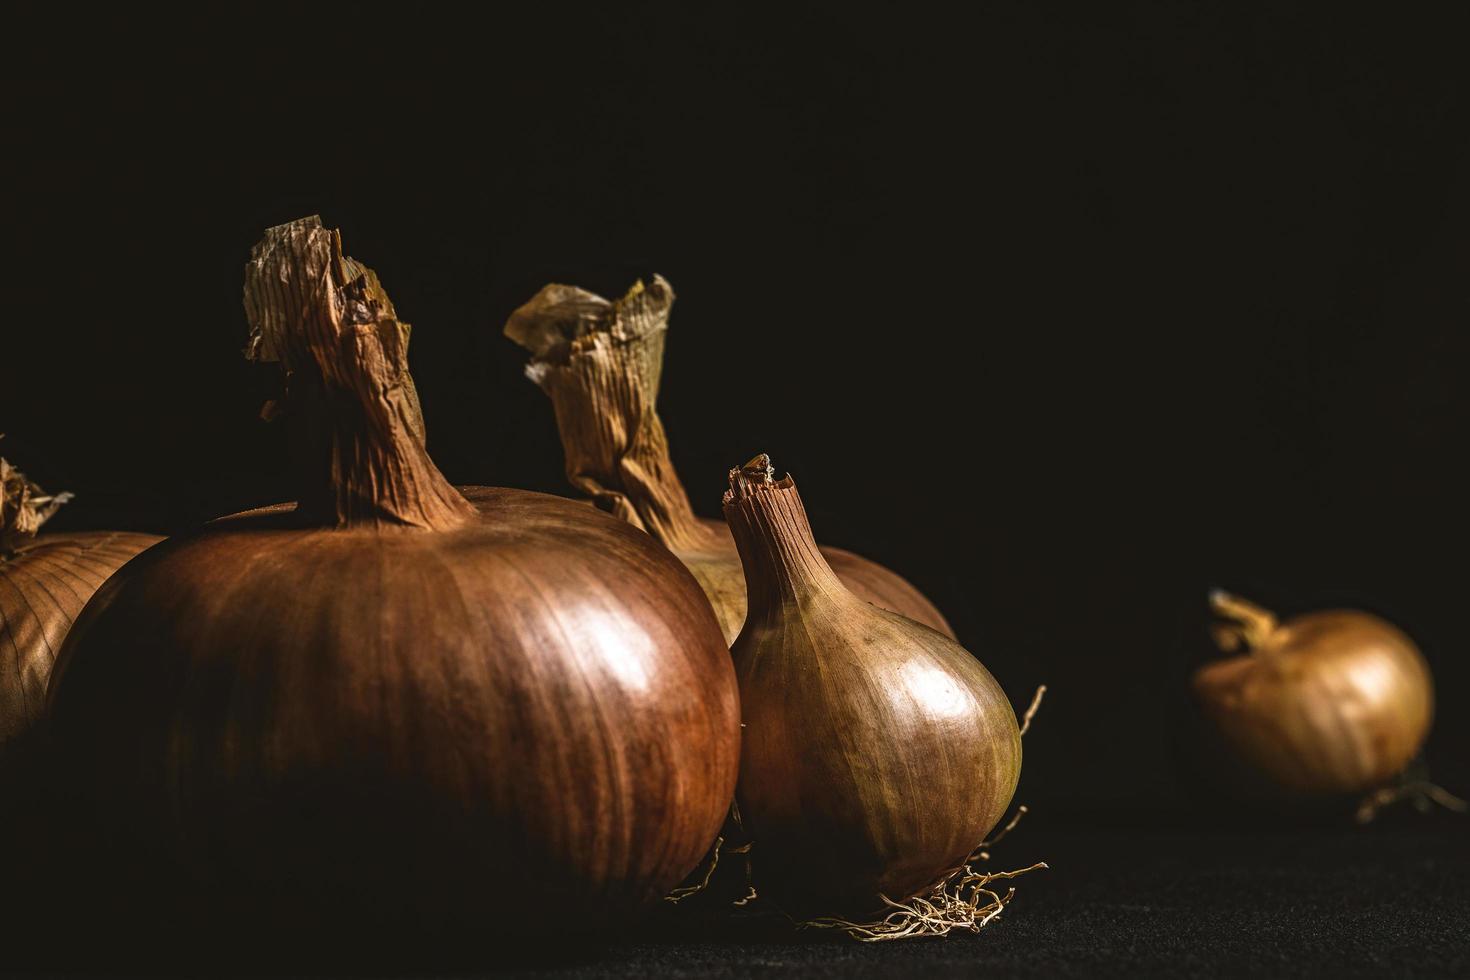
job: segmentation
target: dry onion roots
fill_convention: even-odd
[[[1014,887],[1008,888],[1003,894],[989,887],[993,881],[1014,878],[1026,873],[1048,867],[1043,861],[1029,867],[1005,872],[981,872],[967,864],[957,873],[939,884],[927,895],[913,898],[906,902],[885,901],[894,911],[876,922],[859,923],[839,918],[817,918],[801,924],[808,928],[836,929],[861,942],[875,942],[924,937],[942,937],[957,929],[977,933],[1001,915],[1015,894]]]
[[[955,931],[977,933],[997,919],[1015,896],[1014,886],[1000,892],[991,884],[1050,867],[1046,862],[1037,862],[1027,867],[1008,871],[987,871],[975,867],[991,860],[989,849],[1013,831],[1029,809],[1021,804],[1008,822],[995,836],[981,843],[958,868],[927,889],[901,902],[881,896],[882,903],[891,911],[877,919],[858,921],[838,916],[828,916],[792,921],[797,928],[837,931],[861,943],[946,936]],[[756,846],[748,839],[738,846],[727,848],[725,835],[716,839],[703,874],[694,883],[678,888],[665,897],[665,901],[674,905],[705,892],[714,880],[722,852],[744,857],[744,894],[730,903],[733,910],[746,911],[759,894],[752,883],[752,854]],[[1047,689],[1043,684],[1036,691],[1019,727],[1022,736],[1028,731]],[[728,825],[731,833],[745,836],[738,806],[733,805]]]
[[[895,902],[883,895],[883,902],[893,910],[876,921],[856,922],[838,917],[820,917],[799,924],[804,928],[835,929],[860,942],[874,942],[927,937],[943,937],[956,930],[978,933],[1001,915],[1015,895],[1015,887],[1008,887],[1003,894],[990,887],[993,882],[1013,879],[1027,873],[1049,868],[1044,861],[1013,871],[990,872],[976,869],[974,865],[991,860],[988,848],[992,847],[1012,831],[1029,810],[1021,804],[1012,819],[992,838],[980,844],[960,868],[923,893],[902,902]],[[1024,715],[1020,728],[1021,736],[1026,734],[1045,694],[1046,686],[1040,685]]]

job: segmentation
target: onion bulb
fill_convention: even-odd
[[[156,885],[167,913],[149,908],[150,918],[201,910],[212,921],[301,931],[312,942],[343,935],[376,943],[427,934],[464,938],[617,921],[666,893],[696,865],[719,830],[733,791],[740,742],[737,691],[721,631],[697,583],[672,555],[626,523],[562,498],[516,490],[451,487],[426,454],[407,377],[407,328],[376,295],[376,280],[342,254],[339,236],[312,218],[269,229],[248,264],[244,305],[253,330],[250,355],[285,371],[285,414],[301,455],[298,502],[227,517],[165,543],[114,577],[89,604],[63,649],[49,694],[50,719],[73,808],[90,815],[118,872],[90,885],[131,906],[144,883]]]
[[[736,797],[741,826],[753,843],[751,862],[755,889],[795,917],[866,915],[932,886],[962,865],[1004,814],[1017,785],[1021,764],[1021,740],[1015,715],[1003,691],[984,666],[951,639],[922,624],[862,601],[840,580],[816,545],[800,498],[790,476],[775,482],[766,456],[733,471],[723,510],[742,559],[750,602],[749,615],[731,650],[738,678],[745,727]]]
[[[46,691],[56,654],[83,605],[114,571],[162,538],[140,533],[99,531],[36,535],[43,525],[72,495],[68,493],[48,494],[5,460],[0,458],[0,758],[6,757],[8,748],[24,740],[42,716]]]
[[[1194,690],[1228,742],[1248,762],[1286,789],[1306,794],[1353,793],[1378,787],[1404,770],[1418,752],[1429,730],[1433,709],[1433,688],[1427,663],[1407,635],[1378,617],[1354,610],[1314,611],[1282,622],[1259,606],[1220,591],[1211,594],[1211,608],[1224,620],[1215,630],[1217,642],[1227,653],[1243,649],[1245,654],[1205,665],[1194,676]]]
[[[664,429],[655,407],[661,377],[664,342],[675,293],[667,281],[656,275],[648,286],[638,281],[622,299],[612,302],[583,289],[555,284],[547,286],[510,316],[504,333],[532,354],[526,373],[551,399],[562,443],[568,480],[600,508],[642,528],[681,558],[705,590],[729,642],[736,637],[745,618],[744,574],[724,522],[698,519],[671,461]],[[822,553],[839,578],[859,597],[954,636],[941,613],[912,585],[892,571],[848,551],[823,546]]]

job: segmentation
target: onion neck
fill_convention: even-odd
[[[1213,633],[1217,645],[1226,652],[1233,652],[1243,648],[1253,653],[1261,651],[1278,626],[1278,620],[1273,613],[1249,601],[1220,590],[1215,590],[1208,596],[1212,611],[1224,621],[1213,625]]]
[[[650,284],[637,283],[615,303],[576,287],[550,284],[509,317],[504,333],[532,354],[526,373],[550,397],[564,453],[568,482],[592,499],[596,506],[643,529],[671,550],[688,552],[718,548],[722,541],[698,520],[672,462],[666,434],[655,408],[661,376],[664,343],[674,292],[667,281],[656,275]]]
[[[821,597],[838,599],[850,595],[822,555],[812,533],[801,498],[789,476],[776,482],[768,457],[762,454],[742,467],[730,470],[730,489],[725,495],[723,509],[744,568],[747,590],[748,618],[759,619],[777,615],[788,606]]]
[[[418,400],[407,365],[408,324],[401,322],[373,272],[342,254],[339,232],[324,228],[315,216],[268,229],[247,264],[244,300],[252,335],[245,355],[252,360],[280,365],[285,381],[285,405],[268,404],[263,415],[288,417],[299,482],[298,511],[313,524],[336,527],[403,527],[438,531],[463,526],[475,519],[475,509],[446,480],[427,455]]]
[[[42,526],[58,509],[73,497],[70,493],[48,494],[4,459],[0,457],[0,562],[7,560],[32,541]]]

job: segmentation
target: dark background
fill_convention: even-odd
[[[347,252],[375,268],[414,333],[412,359],[436,459],[452,480],[567,492],[551,410],[500,331],[507,314],[549,280],[617,295],[636,277],[660,271],[677,289],[660,410],[697,510],[715,516],[726,468],[764,450],[796,476],[820,537],[897,568],[932,597],[1021,708],[1041,681],[1052,690],[1032,735],[1020,795],[1043,820],[1193,826],[1236,817],[1209,787],[1186,687],[1190,669],[1207,657],[1205,591],[1221,584],[1287,613],[1340,604],[1373,610],[1404,626],[1423,646],[1440,688],[1429,763],[1447,787],[1470,791],[1466,581],[1466,264],[1470,254],[1463,23],[1446,15],[1270,5],[1267,11],[1108,3],[1063,14],[1030,4],[990,4],[961,18],[892,7],[795,11],[558,8],[472,20],[255,9],[215,19],[20,21],[4,42],[5,345],[0,350],[0,450],[48,487],[78,492],[52,526],[182,530],[214,515],[293,496],[281,433],[256,420],[261,389],[243,360],[242,266],[263,227],[315,212],[342,230]]]

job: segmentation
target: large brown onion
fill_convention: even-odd
[[[1352,610],[1317,611],[1280,622],[1268,610],[1218,591],[1211,596],[1212,609],[1226,620],[1215,633],[1225,651],[1245,650],[1245,654],[1205,665],[1194,676],[1194,689],[1223,734],[1240,755],[1286,789],[1307,793],[1349,793],[1375,788],[1401,772],[1415,756],[1427,735],[1433,711],[1433,690],[1429,668],[1413,642],[1401,631],[1378,617]]]
[[[72,495],[47,493],[4,460],[0,458],[0,761],[7,755],[7,748],[26,739],[44,712],[46,689],[57,652],[83,605],[110,575],[140,552],[163,540],[155,535],[127,532],[91,531],[37,535],[41,527]]]
[[[792,479],[774,480],[764,455],[732,473],[724,511],[745,566],[750,613],[731,651],[740,685],[744,732],[737,797],[741,825],[753,843],[751,860],[755,889],[794,916],[862,915],[885,911],[883,898],[899,901],[919,893],[961,866],[1001,818],[1013,795],[1021,769],[1021,738],[1008,698],[983,665],[953,641],[930,628],[865,602],[842,583],[817,547]]]
[[[511,315],[504,334],[533,355],[526,372],[551,398],[563,447],[568,480],[601,508],[647,531],[681,558],[705,589],[729,642],[734,640],[745,618],[744,575],[725,523],[697,518],[671,461],[667,439],[655,406],[661,377],[664,341],[675,293],[667,281],[656,275],[648,286],[637,282],[622,299],[613,302],[576,287],[550,284]],[[837,575],[858,597],[954,636],[944,617],[913,585],[884,567],[846,550],[823,546],[822,553]]]
[[[270,229],[251,255],[245,293],[254,357],[286,371],[286,413],[304,450],[300,501],[221,519],[155,549],[109,582],[77,620],[49,690],[50,717],[73,807],[91,815],[109,853],[88,885],[91,895],[135,907],[147,887],[149,918],[196,914],[270,936],[292,929],[311,941],[350,934],[355,949],[424,934],[485,938],[616,922],[664,894],[696,865],[719,829],[734,787],[739,745],[738,694],[718,624],[696,582],[672,555],[626,523],[562,498],[508,489],[453,489],[426,455],[406,381],[406,327],[376,298],[377,283],[342,255],[339,237],[313,218]]]

